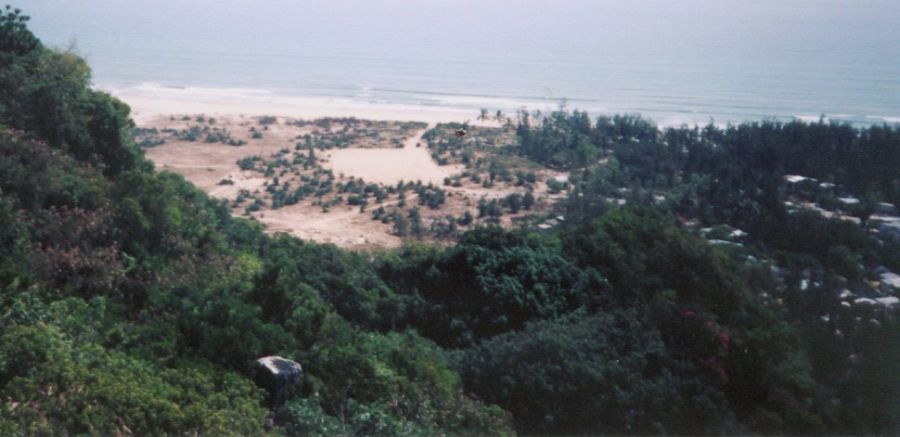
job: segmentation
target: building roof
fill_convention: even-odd
[[[891,307],[900,303],[900,299],[894,296],[890,296],[886,297],[883,297],[874,299],[878,302],[878,303],[884,306]]]
[[[900,222],[900,216],[889,215],[877,214],[872,214],[869,218],[868,223],[885,223]]]
[[[872,299],[868,298],[859,298],[854,301],[854,305],[860,306],[867,305],[875,305],[876,301]]]
[[[895,273],[891,272],[887,272],[880,275],[880,280],[881,282],[890,286],[896,288],[900,289],[900,276]]]

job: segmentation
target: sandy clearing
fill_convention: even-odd
[[[366,181],[390,185],[394,185],[401,181],[410,182],[420,181],[424,184],[432,183],[438,186],[442,185],[444,178],[452,176],[463,171],[465,167],[461,165],[451,165],[439,166],[432,158],[427,147],[422,138],[430,126],[406,140],[403,148],[393,149],[370,149],[352,148],[332,150],[326,155],[329,161],[325,166],[330,168],[337,174],[353,175]]]
[[[244,139],[248,143],[239,147],[200,141],[171,141],[145,150],[146,156],[156,163],[158,170],[177,172],[212,196],[234,200],[243,189],[252,192],[265,192],[265,184],[272,181],[257,171],[243,171],[235,164],[239,159],[255,155],[267,158],[285,148],[291,149],[298,136],[315,128],[311,125],[300,129],[282,122],[268,126],[260,140],[250,139],[247,132],[250,126],[260,127],[252,116],[217,115],[215,126],[229,130],[235,138]],[[322,207],[313,205],[308,201],[275,209],[265,208],[251,214],[272,233],[285,232],[303,239],[359,250],[398,247],[403,241],[392,233],[393,226],[372,219],[370,212],[360,213],[358,206],[339,205],[332,207],[329,212],[323,212]],[[390,146],[391,136],[378,141],[386,148],[360,148],[332,149],[318,152],[322,166],[349,177],[358,177],[375,183],[395,184],[401,180],[441,184],[444,177],[461,170],[462,166],[438,166],[432,159],[422,138],[425,128],[404,139],[402,149]],[[149,118],[142,126],[149,127],[183,129],[195,124],[195,115],[186,120],[179,116],[160,115]],[[397,201],[386,201],[371,208],[394,205]],[[243,215],[243,205],[234,209],[234,215]],[[234,184],[220,185],[223,179],[231,180]],[[416,196],[408,196],[408,201],[414,202]]]
[[[371,219],[374,215],[409,214],[412,208],[418,208],[426,233],[425,240],[441,244],[452,241],[439,234],[448,227],[448,220],[457,220],[467,212],[477,216],[479,199],[499,200],[513,192],[523,194],[527,188],[500,181],[489,189],[464,177],[459,187],[444,186],[444,179],[467,171],[461,164],[439,166],[434,160],[423,136],[430,126],[423,129],[405,123],[379,122],[375,125],[365,120],[334,121],[312,120],[300,122],[279,117],[275,124],[262,125],[259,118],[243,115],[217,115],[214,123],[198,115],[152,116],[142,127],[158,129],[147,136],[166,140],[163,144],[145,149],[147,156],[155,162],[158,169],[178,173],[214,197],[230,200],[234,216],[251,217],[263,223],[269,233],[283,232],[304,239],[355,250],[368,250],[398,247],[404,240],[394,234],[394,223]],[[382,185],[395,185],[400,182],[432,184],[446,192],[446,200],[439,208],[433,209],[420,202],[414,189],[406,192],[403,206],[395,193],[379,203],[371,196],[365,208],[347,203],[350,191],[341,191],[341,185],[355,178]],[[283,193],[306,185],[312,179],[336,184],[327,194],[304,197],[298,203],[273,206],[275,191]],[[535,186],[538,198],[534,209],[513,214],[505,212],[498,222],[503,226],[513,227],[518,217],[551,209],[555,196],[548,195],[545,184],[539,181]],[[229,134],[230,138],[247,142],[240,146],[205,142],[207,132],[215,129]],[[305,142],[308,133],[314,144],[335,144],[339,140],[354,147],[315,149],[315,158],[310,158],[306,149],[296,145]],[[241,170],[236,161],[248,156],[260,156],[253,170]],[[183,134],[200,125],[203,132],[196,141],[186,141]],[[555,172],[538,170],[539,179],[556,176]],[[251,128],[262,133],[262,138],[252,138]],[[306,167],[307,159],[313,159],[312,167]],[[476,218],[475,224],[487,220]],[[485,178],[484,169],[478,171]]]
[[[286,147],[291,147],[295,136],[310,129],[271,125],[261,140],[249,140],[246,133],[249,126],[256,125],[255,120],[246,117],[228,116],[218,118],[217,126],[228,128],[238,138],[247,139],[247,144],[239,147],[228,146],[220,143],[208,143],[201,141],[170,141],[164,144],[144,150],[145,155],[155,163],[158,170],[171,171],[182,175],[200,188],[216,197],[234,198],[242,187],[251,191],[261,187],[265,180],[259,173],[241,171],[236,164],[237,160],[246,157],[256,155],[267,157]],[[170,116],[158,116],[147,122],[145,126],[182,128],[191,123],[180,120],[170,121]],[[236,185],[218,185],[224,179],[232,179]]]
[[[300,204],[296,204],[272,210],[267,210],[254,216],[266,225],[268,232],[285,232],[305,240],[334,244],[340,247],[357,249],[392,248],[401,246],[401,239],[391,233],[391,226],[372,220],[369,214],[360,214],[358,207],[343,206],[326,213],[321,213],[319,209]]]

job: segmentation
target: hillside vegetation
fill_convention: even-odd
[[[900,423],[900,329],[893,309],[819,323],[822,306],[839,304],[826,286],[794,294],[796,280],[780,290],[767,265],[748,262],[747,255],[716,247],[675,219],[681,216],[701,217],[708,224],[753,225],[749,256],[829,279],[863,280],[870,265],[897,267],[895,245],[877,244],[861,230],[822,218],[779,212],[779,195],[762,182],[782,177],[757,166],[708,169],[721,153],[772,153],[805,141],[789,129],[847,139],[848,144],[873,144],[870,159],[877,164],[897,157],[897,128],[746,125],[726,129],[661,131],[645,123],[605,124],[559,113],[553,125],[519,124],[523,154],[578,171],[574,192],[566,203],[566,225],[551,233],[483,227],[467,232],[450,248],[413,245],[374,255],[350,252],[281,235],[267,236],[256,222],[232,217],[227,203],[211,198],[175,174],[157,172],[128,136],[133,126],[127,105],[90,87],[90,70],[78,56],[45,48],[26,27],[27,17],[8,8],[0,18],[0,435],[447,435],[572,434],[899,433]],[[254,359],[275,354],[300,362],[307,374],[298,393],[274,409],[251,379]],[[833,174],[842,183],[895,199],[897,177],[844,175],[856,165],[840,156],[805,170],[818,178]],[[678,160],[695,146],[746,137],[777,147],[769,152],[739,145],[710,147],[689,166]],[[631,187],[633,200],[621,208],[601,201],[623,183]],[[652,195],[663,189],[680,194],[678,202],[654,203]],[[613,166],[595,164],[603,153],[616,153]],[[771,160],[792,171],[797,165],[774,156]],[[695,138],[686,144],[675,141],[693,131]],[[768,141],[774,128],[783,144]]]

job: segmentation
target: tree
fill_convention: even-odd
[[[496,227],[475,229],[463,235],[460,244],[446,253],[421,255],[415,252],[404,252],[404,260],[383,259],[379,270],[393,288],[424,305],[411,311],[411,324],[440,344],[453,347],[467,345],[496,334],[521,328],[529,320],[556,318],[581,306],[591,306],[603,299],[604,280],[593,272],[580,271],[562,257],[560,247],[521,233],[508,232]]]
[[[394,234],[401,237],[405,237],[409,235],[409,222],[407,218],[401,213],[396,212],[393,214],[394,228]]]
[[[417,238],[421,238],[424,234],[425,230],[423,226],[421,217],[418,208],[415,207],[409,210],[410,231],[413,236]]]
[[[511,213],[515,214],[522,208],[523,204],[522,195],[516,193],[512,193],[507,196],[504,200]]]
[[[478,116],[476,119],[479,121],[486,121],[490,119],[490,117],[489,110],[485,108],[481,108]]]
[[[33,51],[37,49],[41,46],[40,42],[27,27],[27,23],[31,18],[23,14],[20,9],[6,5],[2,14],[0,12],[0,53],[6,55],[10,54],[20,56]]]
[[[531,191],[528,191],[523,195],[522,200],[522,207],[527,210],[530,210],[532,206],[533,206],[535,202],[535,198]]]
[[[473,222],[474,218],[471,213],[467,210],[466,212],[465,210],[463,217],[458,220],[458,224],[461,226],[467,226]]]
[[[522,331],[499,335],[464,351],[455,365],[462,375],[467,389],[489,402],[495,402],[512,412],[519,432],[525,434],[666,434],[712,434],[741,432],[741,427],[728,409],[724,395],[719,389],[690,374],[692,364],[671,358],[658,331],[640,322],[633,312],[614,312],[585,317],[572,316],[552,322],[546,321],[530,324]]]

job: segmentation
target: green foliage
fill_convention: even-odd
[[[290,237],[265,237],[260,225],[231,217],[228,204],[210,198],[175,174],[154,172],[127,139],[132,128],[125,105],[105,94],[88,89],[88,67],[75,55],[48,51],[38,45],[25,52],[26,29],[4,19],[0,91],[9,98],[0,103],[0,123],[24,132],[0,128],[0,357],[0,435],[253,435],[265,433],[270,412],[263,406],[264,394],[249,381],[253,360],[272,353],[295,358],[307,368],[307,385],[319,393],[322,407],[302,403],[297,413],[276,414],[275,432],[296,430],[295,424],[310,421],[327,425],[302,429],[367,434],[508,433],[508,419],[502,411],[467,398],[439,350],[414,334],[375,334],[373,329],[388,330],[399,324],[406,304],[383,283],[363,256],[345,253],[333,247],[306,244]]]
[[[457,246],[441,254],[412,246],[393,256],[383,257],[378,268],[382,276],[397,290],[409,296],[415,304],[410,315],[412,324],[441,345],[452,346],[468,345],[482,338],[522,327],[527,321],[537,319],[553,319],[581,306],[590,306],[604,298],[604,281],[597,274],[578,270],[563,257],[558,243],[541,239],[537,236],[503,231],[498,228],[481,228],[466,234]]]
[[[278,237],[265,244],[260,253],[265,261],[254,292],[254,302],[260,302],[267,317],[273,316],[279,324],[289,319],[285,311],[289,311],[291,307],[284,299],[290,299],[295,290],[312,294],[307,300],[323,300],[331,305],[338,313],[360,325],[371,328],[389,328],[397,325],[399,316],[404,312],[403,303],[372,270],[362,255],[344,252],[333,246],[309,244],[288,237]]]
[[[616,115],[612,117],[601,117],[593,124],[587,113],[576,110],[571,112],[561,109],[543,116],[539,113],[531,114],[520,110],[518,123],[516,130],[521,146],[521,152],[527,157],[552,167],[568,169],[582,168],[596,163],[600,157],[602,152],[616,145],[623,145],[630,147],[635,144],[643,144],[657,139],[657,127],[637,115]],[[653,159],[652,154],[645,159]]]
[[[529,211],[534,204],[536,200],[534,196],[531,191],[527,191],[522,197],[521,202],[522,208]]]
[[[66,148],[79,160],[103,166],[106,174],[113,174],[134,167],[138,162],[139,150],[127,141],[127,133],[134,125],[128,117],[129,107],[105,93],[89,89],[90,70],[82,59],[71,53],[59,53],[27,41],[34,38],[24,26],[24,17],[8,11],[0,25],[0,44],[5,48],[0,55],[4,61],[0,65],[0,92],[4,97],[0,107],[0,123],[13,128],[32,131],[55,148]]]
[[[530,324],[524,331],[500,335],[461,353],[456,365],[465,380],[468,388],[489,402],[495,402],[512,412],[518,429],[524,433],[551,434],[589,433],[594,434],[676,434],[693,433],[714,434],[741,431],[720,389],[692,372],[692,365],[669,355],[659,331],[638,320],[633,312],[612,314],[601,313],[590,317],[574,316],[563,320]]]
[[[506,416],[495,409],[486,409],[478,403],[463,397],[458,376],[449,369],[439,349],[411,333],[393,333],[385,335],[360,332],[345,322],[332,318],[325,322],[322,336],[325,340],[309,352],[307,368],[317,376],[314,385],[318,394],[317,400],[323,411],[345,419],[345,424],[357,435],[385,434],[389,435],[432,434],[441,429],[462,433],[483,432],[494,434],[505,434],[508,429]]]
[[[173,173],[156,173],[127,137],[132,128],[126,105],[89,87],[89,69],[78,56],[46,50],[25,27],[26,17],[8,7],[0,24],[0,242],[0,435],[253,435],[267,433],[294,435],[506,435],[513,432],[586,434],[603,433],[897,433],[900,392],[897,322],[892,315],[855,317],[837,311],[827,324],[816,324],[794,304],[783,312],[752,293],[775,290],[774,280],[730,256],[676,226],[667,212],[691,214],[716,224],[746,225],[761,251],[844,275],[844,280],[867,280],[861,266],[897,258],[891,244],[877,245],[858,227],[805,214],[785,214],[775,181],[788,171],[832,179],[867,192],[866,202],[897,197],[897,136],[895,128],[793,123],[659,130],[638,116],[618,116],[590,121],[585,113],[520,114],[518,130],[524,154],[555,167],[587,169],[574,173],[565,230],[559,236],[487,227],[470,230],[451,248],[412,245],[377,255],[345,252],[333,246],[307,243],[285,235],[265,236],[260,224],[231,217],[228,203],[212,199]],[[249,380],[254,359],[275,353],[302,363],[307,376],[295,397],[271,411],[262,405],[266,395]],[[302,196],[340,191],[364,205],[370,194],[380,201],[385,193],[361,181],[337,185],[331,174],[290,192],[282,182],[271,185],[280,205]],[[658,188],[670,188],[671,201],[661,207],[607,209],[600,202],[626,185],[630,203],[646,204]],[[394,216],[395,232],[420,236],[425,230],[417,208]],[[415,189],[423,206],[440,207],[445,191],[418,184],[389,189],[391,193]],[[502,213],[500,201],[481,201],[478,215],[495,221]],[[509,210],[527,209],[536,201],[531,193],[503,200]],[[801,302],[837,307],[833,298],[811,291]],[[249,158],[241,167],[272,173],[282,161],[256,166],[261,158]],[[514,177],[503,165],[491,165],[489,181]],[[592,167],[609,150],[616,154],[602,168]],[[526,189],[537,180],[526,174],[516,176]],[[455,228],[453,217],[446,217],[449,235]],[[468,211],[458,224],[472,225]],[[380,207],[375,218],[390,219]]]
[[[515,193],[513,193],[504,198],[504,203],[511,213],[517,213],[523,206],[523,202],[522,195]]]
[[[29,210],[51,206],[94,209],[105,202],[104,195],[109,183],[102,177],[75,162],[67,156],[59,154],[44,145],[30,141],[21,141],[21,138],[6,131],[0,130],[0,171],[4,176],[0,182],[0,189],[9,196],[14,196],[17,207]]]
[[[599,152],[598,147],[590,142],[590,123],[587,113],[576,111],[571,115],[567,112],[561,110],[552,112],[549,116],[540,118],[536,115],[532,116],[525,112],[520,112],[520,120],[516,130],[520,140],[522,153],[534,160],[551,166],[564,168],[585,166],[591,163],[596,157]],[[533,119],[538,125],[534,127],[530,126]]]
[[[743,301],[745,291],[742,284],[723,255],[715,251],[702,240],[677,229],[669,220],[657,212],[647,209],[622,209],[608,213],[600,219],[573,230],[565,235],[564,246],[568,248],[570,257],[577,260],[583,265],[599,269],[614,285],[617,297],[622,302],[649,302],[663,289],[675,289],[678,293],[679,303],[699,304],[725,314],[739,310]]]
[[[797,333],[751,297],[746,286],[728,259],[699,239],[675,228],[658,213],[647,210],[620,209],[609,213],[592,223],[573,230],[565,240],[571,255],[586,265],[599,269],[609,280],[618,306],[645,308],[651,311],[673,356],[700,361],[699,368],[719,378],[724,391],[742,423],[752,428],[767,431],[792,429],[796,432],[814,432],[824,427],[822,390],[812,378],[808,360],[800,348]],[[713,349],[717,335],[725,351]],[[727,347],[733,342],[740,347]],[[706,325],[697,324],[703,318]]]
[[[259,435],[267,412],[260,406],[261,393],[252,383],[238,375],[211,373],[209,369],[185,366],[178,369],[158,369],[146,362],[90,344],[75,345],[60,330],[42,323],[32,325],[7,325],[0,340],[0,394],[6,401],[0,412],[0,427],[6,435],[55,435],[73,433],[113,434],[126,432],[139,434],[212,433],[220,435]]]
[[[810,349],[818,358],[816,362],[828,363],[830,368],[839,371],[848,367],[853,370],[846,376],[839,373],[826,374],[821,376],[837,381],[837,389],[846,406],[841,413],[842,432],[878,433],[884,430],[900,430],[900,422],[897,412],[900,407],[900,381],[893,376],[900,368],[900,351],[894,346],[900,342],[900,323],[895,319],[887,319],[883,324],[857,327],[851,335],[837,342],[832,341],[827,337],[818,337],[821,341],[814,344]],[[856,365],[847,366],[847,361],[855,359],[859,361]],[[841,323],[845,329],[853,329],[846,321]],[[846,355],[847,350],[852,351],[853,355]]]
[[[245,157],[238,160],[237,163],[241,170],[252,170],[256,168],[256,163],[262,160],[260,156],[251,156],[249,157]]]
[[[261,116],[257,118],[260,125],[267,125],[276,124],[277,122],[277,118],[273,116]]]
[[[325,436],[354,435],[350,427],[336,417],[328,415],[322,408],[318,400],[309,398],[299,398],[289,402],[279,409],[278,413],[280,420],[284,425],[283,429],[288,436]]]
[[[336,247],[307,244],[286,236],[271,239],[263,235],[259,226],[229,217],[228,209],[174,175],[128,170],[112,178],[41,145],[5,133],[0,163],[10,176],[1,187],[0,220],[4,220],[2,279],[11,287],[0,295],[0,314],[6,314],[1,390],[16,402],[45,385],[93,384],[99,392],[79,392],[83,398],[56,389],[44,404],[2,412],[2,429],[11,435],[42,432],[25,426],[42,423],[51,434],[93,429],[102,432],[180,433],[184,432],[252,434],[262,432],[261,394],[235,373],[249,375],[253,359],[272,354],[291,356],[303,363],[325,409],[317,419],[356,433],[388,432],[424,434],[439,432],[502,433],[509,429],[503,413],[464,397],[456,374],[447,369],[440,352],[413,334],[384,337],[365,330],[397,327],[406,312],[406,299],[395,295],[374,272],[365,257],[340,251]],[[48,347],[10,325],[49,326]],[[33,344],[32,352],[63,347],[59,360],[22,353],[24,344]],[[85,418],[59,402],[77,400],[95,411]],[[74,373],[75,377],[22,374],[32,368]],[[76,182],[65,187],[42,179],[61,174]],[[40,286],[24,294],[23,290],[31,281]],[[388,406],[402,398],[403,411]],[[228,377],[240,382],[233,392]],[[62,272],[42,266],[67,266]],[[95,256],[98,264],[84,264]]]
[[[27,23],[31,17],[22,14],[20,9],[6,5],[0,16],[0,50],[3,54],[22,55],[34,51],[40,47],[40,42],[27,28]]]

